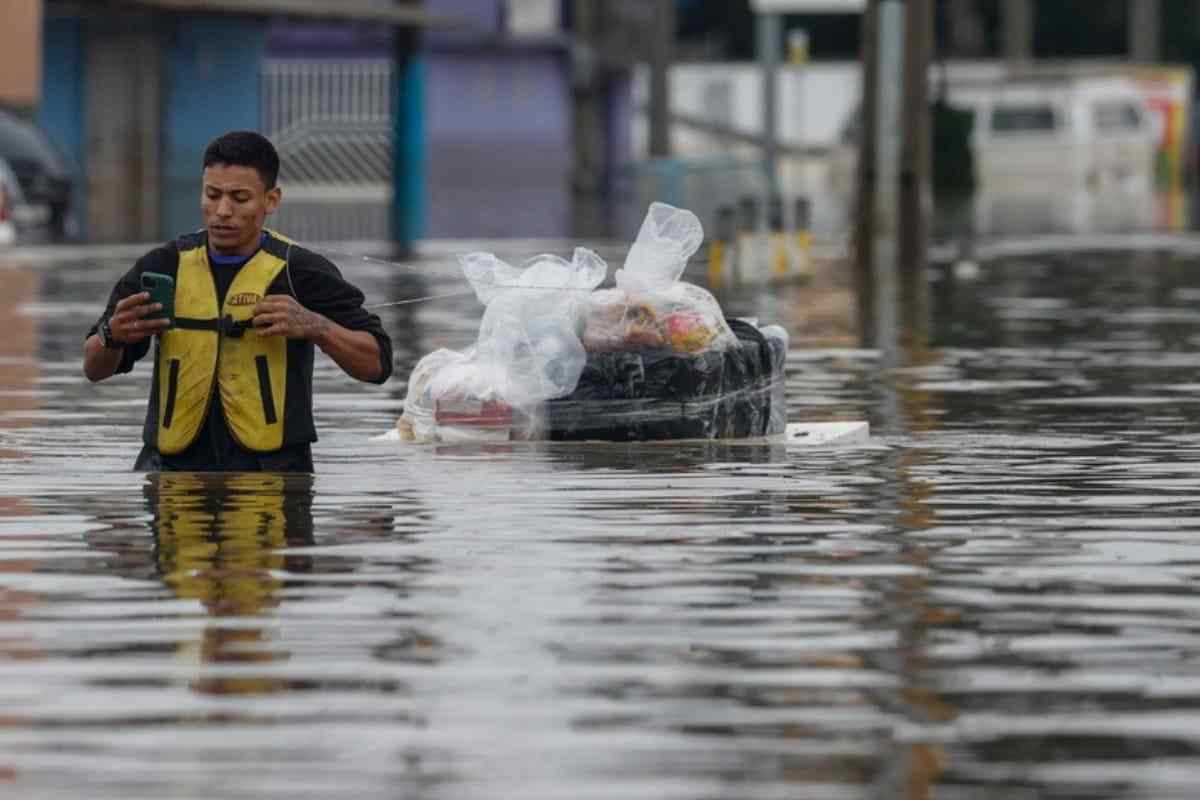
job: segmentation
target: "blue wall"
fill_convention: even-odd
[[[83,181],[86,165],[86,152],[84,136],[84,37],[82,25],[78,19],[46,17],[43,29],[42,99],[38,112],[38,121],[61,151],[74,178],[73,215],[80,225],[85,218]]]
[[[267,28],[266,23],[225,17],[213,18],[184,16],[172,18],[167,50],[168,76],[164,115],[165,162],[164,167],[165,235],[171,236],[203,227],[199,208],[203,152],[212,139],[229,130],[257,130],[260,126],[261,82],[260,78]]]

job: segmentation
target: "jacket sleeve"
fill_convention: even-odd
[[[393,370],[393,344],[379,317],[363,308],[364,295],[358,288],[346,280],[334,264],[326,259],[308,251],[303,251],[294,256],[291,265],[291,287],[298,301],[307,308],[328,318],[349,330],[369,332],[378,342],[381,360],[381,374],[374,382],[381,384],[389,379]]]
[[[110,293],[105,310],[87,332],[85,339],[96,334],[101,323],[111,317],[118,302],[141,291],[141,274],[147,271],[174,272],[174,259],[167,247],[155,249],[138,260],[132,268],[121,277]],[[137,362],[148,353],[152,337],[135,344],[124,346],[121,362],[114,374],[129,373]]]

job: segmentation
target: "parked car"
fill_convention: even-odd
[[[62,157],[43,131],[33,123],[13,113],[0,110],[0,155],[16,178],[23,196],[22,211],[25,221],[18,220],[18,227],[29,227],[38,224],[38,218],[44,216],[43,224],[51,238],[60,239],[66,236],[68,215],[71,207],[72,179]]]
[[[44,203],[33,204],[29,203],[16,175],[5,159],[0,158],[0,245],[11,244],[16,241],[38,242],[51,239],[50,223],[51,214],[49,205]]]
[[[20,199],[24,199],[15,176],[4,160],[0,158],[0,246],[11,244],[16,240],[16,224],[14,220],[14,211]]]

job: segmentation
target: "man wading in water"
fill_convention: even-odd
[[[84,345],[84,372],[93,383],[127,371],[148,352],[151,339],[157,337],[152,386],[136,470],[257,471],[312,472],[311,443],[317,439],[312,414],[313,347],[319,347],[349,375],[363,382],[384,383],[392,372],[392,343],[377,317],[363,309],[363,293],[345,280],[331,262],[262,227],[281,202],[278,154],[269,140],[255,133],[233,132],[214,140],[204,155],[201,206],[205,228],[150,251],[113,288],[104,314],[90,330]],[[162,308],[143,288],[143,274],[156,273],[174,279],[174,319],[153,319]]]

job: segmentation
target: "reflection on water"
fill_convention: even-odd
[[[254,615],[276,605],[279,582],[271,573],[285,567],[281,549],[312,544],[311,476],[236,474],[228,476],[191,473],[150,474],[144,490],[152,522],[157,567],[162,578],[181,597],[199,600],[212,616]]]
[[[1120,185],[1097,186],[1085,183],[1075,187],[1073,191],[1063,191],[1051,178],[1040,185],[1026,181],[1003,190],[986,190],[961,203],[961,208],[948,207],[945,214],[938,214],[940,233],[947,236],[960,236],[968,232],[980,237],[1139,232],[1175,233],[1187,229],[1189,199],[1180,189],[1158,190],[1147,181]]]
[[[151,520],[155,562],[159,576],[180,598],[199,601],[213,618],[258,616],[279,605],[281,584],[280,571],[303,572],[304,557],[287,559],[281,550],[313,544],[311,476],[234,474],[229,476],[188,473],[150,474],[144,489]],[[200,642],[181,646],[177,654],[207,663],[286,661],[288,653],[271,643],[269,633],[258,627],[223,627],[219,623],[205,628]],[[217,694],[262,693],[287,688],[278,681],[260,678],[218,677],[193,683],[195,690]]]
[[[1193,257],[1095,255],[1015,258],[985,265],[978,279],[946,274],[935,284],[938,349],[895,369],[862,349],[795,349],[788,362],[790,419],[868,419],[879,434],[868,447],[824,452],[725,444],[401,448],[368,441],[393,424],[405,386],[354,386],[327,361],[318,361],[318,476],[130,474],[150,370],[95,388],[84,383],[76,359],[82,334],[122,264],[0,268],[17,301],[0,311],[9,336],[0,357],[0,794],[36,798],[612,797],[633,798],[1191,798],[1200,775],[1200,688],[1196,674],[1200,568],[1199,285]],[[478,313],[467,298],[386,310],[403,376],[427,349],[466,344]],[[446,282],[356,263],[346,267],[373,299],[444,292]],[[805,293],[735,297],[738,313],[798,320]]]

